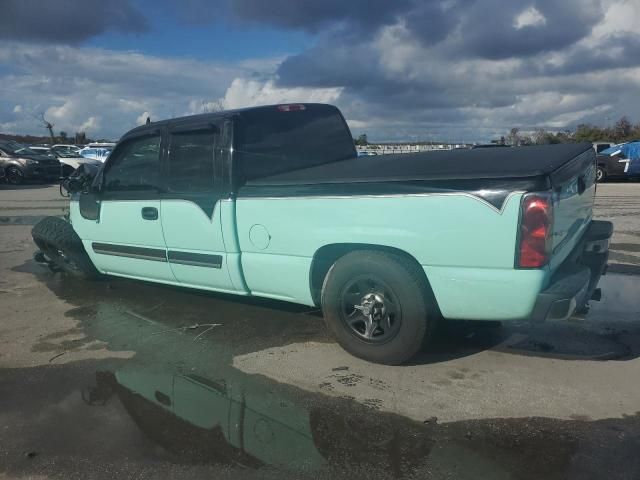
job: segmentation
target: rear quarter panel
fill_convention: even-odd
[[[398,248],[414,257],[425,270],[444,316],[450,318],[481,319],[501,319],[524,318],[530,313],[537,294],[544,286],[547,276],[546,270],[526,271],[513,269],[521,193],[511,194],[499,210],[477,197],[460,193],[373,197],[239,198],[237,202],[237,222],[243,269],[247,285],[253,294],[313,305],[309,276],[313,256],[322,246],[338,243],[364,243]]]

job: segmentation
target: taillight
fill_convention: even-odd
[[[277,108],[280,112],[285,112],[302,111],[306,109],[306,108],[304,104],[285,104],[283,105],[278,105]]]
[[[553,208],[552,199],[550,195],[535,193],[525,195],[522,202],[521,218],[518,251],[517,266],[523,268],[538,268],[546,265],[550,258],[552,246]]]

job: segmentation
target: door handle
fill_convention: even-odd
[[[141,211],[142,218],[146,220],[157,220],[158,218],[158,212],[157,208],[153,207],[143,207]]]

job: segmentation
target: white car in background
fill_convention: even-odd
[[[98,160],[84,157],[79,154],[78,149],[74,150],[65,145],[54,145],[53,147],[35,146],[29,147],[32,151],[57,159],[60,163],[62,167],[62,176],[67,177],[83,163],[101,164],[102,162]]]
[[[102,147],[93,147],[89,146],[82,149],[78,152],[80,156],[90,159],[97,160],[104,163],[108,156],[111,152],[112,148]]]
[[[39,154],[46,155],[53,158],[56,158],[56,155],[52,152],[50,147],[44,146],[29,146],[29,149]]]
[[[81,147],[71,144],[56,144],[51,147],[51,148],[54,152],[59,153],[76,153],[80,151]]]
[[[615,145],[614,143],[610,142],[593,142],[593,147],[596,152],[596,154],[600,154],[602,151],[607,149]]]

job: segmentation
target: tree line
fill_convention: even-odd
[[[601,141],[606,142],[621,143],[636,140],[640,140],[640,123],[633,124],[627,116],[623,116],[611,127],[601,127],[590,124],[580,124],[573,130],[567,129],[554,132],[548,131],[542,128],[535,129],[533,133],[524,133],[518,128],[512,128],[508,134],[496,140],[492,140],[492,143],[511,145],[518,145],[553,144],[579,142],[596,142]]]
[[[58,135],[41,136],[35,135],[0,134],[0,140],[13,140],[19,143],[27,145],[53,144],[58,143],[71,143],[79,145],[82,145],[96,141],[103,141],[101,140],[95,140],[87,137],[85,132],[77,132],[74,137],[69,137],[67,133],[61,130]]]

